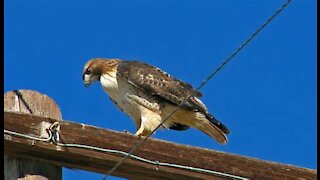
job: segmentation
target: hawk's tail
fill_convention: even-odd
[[[224,125],[216,119],[215,120],[214,116],[208,113],[205,115],[208,120],[214,125],[216,126],[226,134],[230,134],[230,130]]]
[[[222,144],[226,144],[228,140],[226,135],[230,133],[230,132],[227,127],[214,118],[211,114],[207,113],[200,112],[196,112],[183,109],[179,109],[169,118],[167,122],[165,122],[164,126],[175,130],[184,130],[188,128],[188,126],[190,126],[196,128],[200,130],[217,141]],[[165,104],[165,105],[162,110],[162,114],[161,114],[163,118],[168,116],[173,111],[171,110],[175,108],[176,107],[170,104]]]
[[[197,128],[203,132],[216,140],[220,143],[222,144],[226,144],[228,140],[226,134],[229,134],[230,132],[224,125],[217,120],[211,115],[210,114],[211,118],[208,117],[208,116],[198,112],[196,116],[197,122],[199,122],[195,124],[196,128]]]

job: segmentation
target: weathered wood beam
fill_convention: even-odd
[[[4,110],[9,111],[20,112],[54,118],[58,120],[62,120],[62,117],[59,106],[51,98],[46,95],[33,90],[18,90],[14,91],[10,91],[4,94]],[[47,179],[62,180],[62,167],[41,161],[41,160],[21,158],[4,153],[4,179],[7,180],[17,179],[20,180],[49,180]]]
[[[201,168],[230,174],[252,179],[316,179],[317,171],[315,170],[277,163],[269,162],[247,157],[194,147],[176,144],[165,141],[153,139],[148,139],[145,143],[138,148],[133,154],[150,160],[171,163]],[[52,143],[36,141],[9,135],[5,135],[4,146],[5,153],[26,157],[40,159],[61,166],[81,169],[101,173],[105,173],[122,158],[122,156],[90,150],[77,148],[65,148]],[[60,134],[61,142],[66,143],[72,143],[89,145],[104,148],[124,151],[128,152],[135,144],[139,138],[135,136],[125,133],[111,131],[87,125],[66,121],[60,122]],[[127,159],[112,175],[136,179],[227,179],[214,175],[169,167],[157,166],[131,159]],[[39,116],[9,112],[4,112],[4,129],[31,135],[39,135],[40,130],[38,125],[44,122],[53,123],[54,119]]]

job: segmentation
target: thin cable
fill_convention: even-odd
[[[26,107],[30,113],[31,114],[33,114],[33,112],[29,105],[23,97],[19,90],[14,90],[15,94],[17,95],[19,99],[21,99],[23,103]]]
[[[18,136],[23,137],[25,138],[39,141],[46,142],[50,141],[52,136],[51,137],[51,132],[48,138],[37,137],[24,134],[15,132],[13,131],[8,130],[4,130],[4,133],[7,134]]]
[[[4,130],[4,133],[29,139],[45,142],[53,141],[56,145],[66,147],[70,147],[86,149],[98,151],[108,153],[117,154],[125,156],[128,155],[133,159],[139,160],[139,161],[151,164],[158,166],[164,166],[182,169],[199,172],[206,173],[219,176],[232,178],[242,180],[247,180],[249,179],[243,177],[221,172],[215,171],[199,168],[181,165],[177,164],[162,162],[149,160],[135,155],[130,154],[126,152],[118,150],[106,149],[92,146],[88,145],[68,143],[61,143],[57,141],[54,137],[60,135],[53,135],[56,134],[60,134],[53,128],[56,128],[58,124],[56,121],[48,130],[49,138],[44,138],[32,136],[8,130]]]
[[[54,141],[52,142],[59,141],[59,134],[57,131],[57,127],[59,127],[59,122],[53,122],[55,123],[51,124],[49,128],[47,129],[46,130],[48,134],[48,136],[47,138],[32,136],[25,134],[19,133],[12,131],[8,130],[4,130],[4,133],[13,135],[23,137],[29,139],[45,142]]]
[[[261,25],[253,34],[236,49],[222,64],[201,83],[199,87],[195,89],[192,93],[169,114],[153,131],[143,139],[139,140],[137,144],[129,151],[129,155],[126,156],[117,163],[103,178],[103,180],[118,168],[135,150],[143,143],[161,126],[180,108],[183,104],[193,96],[194,96],[196,92],[200,89],[218,72],[236,55],[238,54],[238,52],[242,50],[251,40],[255,38],[258,33],[262,30],[280,13],[291,1],[292,0],[289,0],[281,6],[272,16],[268,18],[266,22]]]

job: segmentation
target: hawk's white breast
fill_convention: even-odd
[[[116,104],[119,108],[130,116],[130,117],[136,121],[140,119],[138,111],[138,109],[131,104],[128,100],[127,96],[133,93],[133,88],[129,86],[122,82],[119,82],[116,77],[116,73],[108,73],[110,74],[105,74],[100,77],[100,81],[104,90]]]
[[[156,100],[153,97],[149,96],[125,80],[121,78],[117,78],[115,71],[114,73],[104,74],[100,77],[100,81],[104,90],[116,104],[119,108],[130,116],[134,120],[136,124],[140,124],[140,119],[144,109],[148,109],[152,111],[160,112],[160,107]]]

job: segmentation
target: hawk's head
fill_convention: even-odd
[[[114,71],[117,64],[119,60],[117,59],[111,59],[99,58],[95,58],[90,60],[85,64],[82,75],[82,77],[84,84],[87,87],[92,83],[96,81],[99,81],[101,75],[109,72],[110,71]]]

